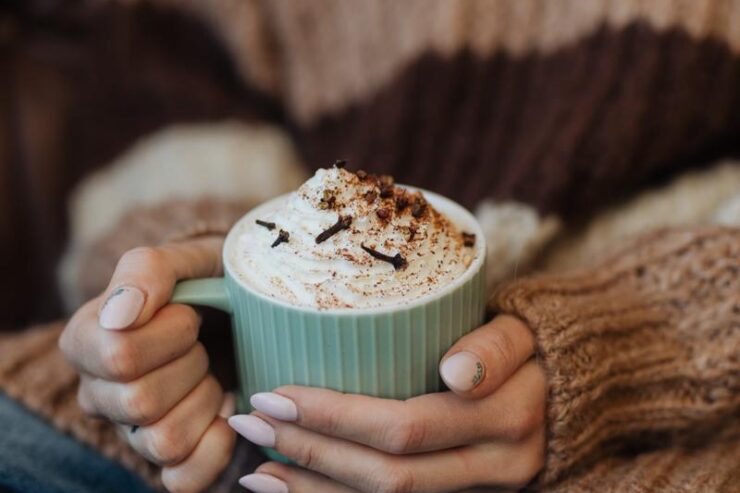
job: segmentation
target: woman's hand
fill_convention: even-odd
[[[87,303],[75,313],[60,338],[60,348],[81,374],[78,403],[89,414],[103,416],[117,423],[119,431],[136,450],[151,461],[163,466],[162,479],[168,490],[181,492],[200,491],[211,483],[228,463],[236,437],[219,413],[226,413],[234,404],[225,399],[220,385],[208,371],[209,363],[205,349],[198,339],[200,320],[194,309],[184,305],[168,304],[176,281],[180,279],[220,275],[222,239],[212,237],[156,248],[140,248],[129,251],[120,260],[108,288],[101,296]]]
[[[405,401],[388,400],[299,386],[279,387],[275,392],[252,395],[252,403],[258,411],[250,415],[234,416],[228,421],[238,432],[254,443],[274,448],[297,463],[301,468],[268,462],[240,481],[243,486],[259,493],[295,493],[320,491],[325,493],[368,492],[420,493],[449,492],[484,485],[519,487],[528,483],[542,467],[544,454],[545,379],[543,371],[532,358],[534,342],[530,331],[520,320],[507,316],[501,316],[460,339],[449,351],[440,365],[440,373],[452,391],[419,396]]]

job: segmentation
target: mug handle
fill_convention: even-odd
[[[234,312],[225,287],[225,278],[204,278],[181,281],[176,284],[171,300],[172,303],[180,303],[192,305],[201,305],[215,308],[230,314]]]
[[[178,303],[209,306],[231,314],[234,312],[225,287],[225,278],[205,278],[180,281],[176,285],[171,300],[172,303]],[[260,447],[265,454],[272,460],[278,461],[287,464],[295,464],[291,460],[275,451],[274,449],[266,447]],[[237,409],[245,410],[249,408],[247,401],[242,401],[242,397],[241,393],[237,393]]]

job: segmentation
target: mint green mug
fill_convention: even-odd
[[[401,399],[441,390],[442,383],[438,374],[439,361],[449,347],[460,337],[482,323],[485,303],[485,238],[475,218],[461,206],[432,192],[423,191],[428,201],[462,230],[476,234],[472,263],[463,275],[435,292],[407,303],[369,309],[316,309],[294,306],[256,291],[234,274],[232,251],[242,225],[254,222],[264,211],[274,209],[276,203],[286,200],[287,196],[278,197],[251,210],[232,229],[225,240],[223,252],[224,277],[181,281],[176,287],[171,302],[210,306],[231,313],[240,384],[237,397],[239,411],[249,411],[248,399],[253,393],[269,391],[286,384],[306,385],[387,398]]]

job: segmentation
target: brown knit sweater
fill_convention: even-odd
[[[566,223],[690,166],[700,166],[722,154],[740,152],[740,67],[739,2],[735,0],[403,0],[369,0],[355,6],[345,0],[139,0],[69,1],[25,0],[0,6],[0,173],[0,238],[0,270],[14,275],[0,279],[0,294],[10,305],[0,316],[0,328],[59,313],[58,295],[53,289],[53,267],[65,240],[64,207],[68,192],[83,175],[114,158],[139,138],[174,122],[208,122],[228,118],[265,121],[290,128],[303,161],[312,169],[343,157],[372,171],[392,173],[398,181],[437,191],[473,208],[482,198],[513,199],[562,216]],[[12,260],[21,255],[32,258],[27,266]]]
[[[566,470],[597,462],[603,457],[623,450],[677,442],[689,443],[731,425],[739,425],[740,400],[740,230],[709,229],[667,230],[647,235],[595,268],[563,275],[525,279],[506,286],[495,296],[498,309],[522,317],[536,334],[538,358],[548,377],[548,434],[547,463],[542,477],[547,483],[563,475]]]
[[[740,446],[740,230],[714,227],[666,230],[643,237],[617,255],[589,269],[562,275],[525,278],[507,285],[496,294],[494,308],[522,317],[536,334],[539,359],[548,376],[548,431],[546,465],[538,485],[549,491],[623,491],[627,483],[643,491],[669,490],[668,485],[681,491],[731,491],[737,484]],[[159,484],[157,470],[125,445],[107,422],[85,418],[75,403],[77,377],[71,367],[65,363],[55,344],[62,324],[54,324],[0,340],[0,388],[65,431]],[[198,208],[205,230],[209,221],[222,222],[225,209]],[[231,467],[220,486],[232,485],[245,464],[241,461]],[[135,228],[121,229],[105,242],[142,232]],[[143,217],[157,217],[154,211],[137,211]],[[104,284],[106,277],[91,275]],[[110,252],[102,249],[97,254],[103,257]]]
[[[156,0],[58,3],[29,0],[0,14],[0,93],[0,163],[0,211],[0,294],[10,308],[0,316],[0,325],[58,313],[52,266],[62,247],[64,202],[77,177],[117,156],[136,139],[170,123],[231,118],[268,122],[288,128],[308,171],[343,156],[371,171],[392,173],[400,181],[432,189],[473,207],[483,198],[513,199],[569,227],[602,208],[690,166],[701,166],[716,155],[740,152],[740,0],[665,1],[471,0],[378,0],[353,4],[331,0]],[[557,492],[678,491],[739,491],[740,448],[740,229],[687,227],[650,233],[603,261],[576,272],[522,278],[499,289],[491,308],[522,317],[537,335],[539,359],[548,375],[547,463],[535,487]],[[158,471],[120,441],[109,424],[84,417],[75,402],[77,377],[55,348],[61,322],[0,338],[0,388],[68,433],[158,484]],[[124,201],[134,209],[105,228],[106,234],[76,247],[80,262],[70,276],[76,289],[89,298],[103,289],[120,254],[131,247],[223,231],[254,202],[251,197],[229,202],[216,193],[198,194],[192,193],[138,207],[132,193]],[[246,468],[243,444],[215,491],[227,491]],[[174,181],[194,180],[183,172]]]

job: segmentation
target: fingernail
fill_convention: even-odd
[[[457,391],[467,391],[472,389],[482,380],[484,373],[484,365],[476,355],[466,351],[462,351],[455,354],[443,361],[440,367],[440,374],[446,385],[451,389]]]
[[[275,443],[275,433],[273,428],[263,420],[253,415],[235,415],[228,419],[229,425],[236,431],[248,440],[258,445],[268,447],[274,447]]]
[[[224,394],[224,399],[221,407],[219,411],[219,416],[224,418],[228,418],[235,413],[236,405],[236,400],[234,395],[231,391]]]
[[[251,396],[250,401],[251,405],[257,410],[274,418],[284,421],[295,421],[297,418],[297,409],[295,403],[291,400],[278,394],[270,392],[257,393]]]
[[[100,326],[106,329],[116,330],[126,328],[132,324],[138,317],[144,304],[145,298],[143,292],[137,288],[129,286],[123,286],[114,290],[107,299],[100,310],[99,319]]]
[[[286,483],[276,477],[266,474],[256,473],[247,475],[239,479],[239,484],[243,487],[251,490],[256,493],[288,493],[288,488]]]

